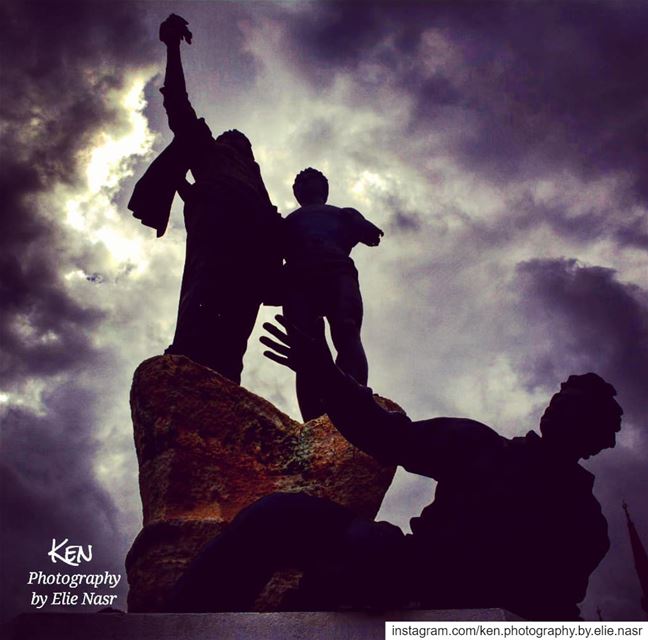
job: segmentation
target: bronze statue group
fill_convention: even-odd
[[[594,477],[577,462],[614,445],[622,414],[612,386],[594,373],[571,375],[551,399],[540,422],[540,432],[508,440],[484,424],[469,419],[440,417],[419,421],[380,408],[368,387],[367,361],[360,337],[363,310],[357,272],[349,253],[358,242],[377,247],[384,233],[354,209],[328,205],[328,182],[324,175],[311,167],[296,175],[293,190],[300,207],[283,219],[271,203],[248,139],[239,131],[226,131],[215,138],[204,120],[197,117],[187,97],[180,55],[181,41],[192,42],[186,21],[173,14],[160,26],[160,38],[168,49],[163,101],[174,138],[138,182],[129,206],[141,221],[164,234],[175,192],[182,196],[187,237],[186,255],[175,335],[167,353],[185,355],[239,384],[245,350],[261,303],[283,305],[278,325],[266,323],[265,356],[296,371],[297,397],[304,421],[327,413],[335,427],[355,446],[379,460],[437,480],[436,498],[411,523],[411,535],[386,522],[369,521],[330,501],[299,493],[270,495],[247,507],[200,553],[176,585],[167,605],[170,611],[247,611],[276,569],[293,568],[304,570],[298,601],[290,603],[291,609],[388,608],[504,608],[531,620],[577,620],[590,575],[608,550],[607,523],[592,492]],[[334,362],[325,337],[326,318],[337,355]],[[190,170],[195,183],[185,179]]]

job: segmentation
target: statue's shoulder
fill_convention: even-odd
[[[293,217],[294,218],[298,218],[304,216],[323,215],[329,214],[336,215],[343,209],[332,205],[326,204],[317,204],[315,205],[308,205],[300,207],[286,216],[286,219]]]
[[[476,420],[462,417],[438,417],[416,422],[420,431],[432,433],[441,440],[445,440],[462,447],[488,448],[492,447],[501,448],[506,445],[508,439],[502,436],[489,426]]]

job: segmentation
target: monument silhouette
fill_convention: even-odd
[[[273,494],[242,510],[224,533],[209,544],[178,583],[169,604],[172,609],[187,611],[246,610],[271,573],[280,566],[294,566],[305,570],[304,583],[314,583],[317,596],[326,606],[458,608],[504,607],[525,618],[535,620],[573,620],[579,617],[578,603],[584,599],[589,576],[608,550],[607,523],[592,492],[594,477],[577,462],[614,445],[623,410],[614,399],[615,389],[594,373],[570,376],[551,400],[540,422],[540,435],[531,430],[526,436],[508,439],[481,423],[470,419],[441,417],[412,422],[405,414],[386,411],[375,402],[371,391],[341,371],[334,363],[324,339],[315,340],[287,323],[285,332],[270,323],[263,325],[274,338],[263,337],[268,357],[297,371],[317,370],[325,408],[335,427],[355,446],[385,464],[399,464],[409,471],[437,479],[435,500],[411,521],[412,534],[406,536],[391,524],[364,519],[331,502],[303,494]],[[242,558],[250,559],[240,572]]]
[[[270,200],[248,138],[239,131],[229,130],[214,138],[203,118],[198,118],[187,96],[180,52],[182,39],[191,44],[192,37],[183,18],[172,13],[160,26],[160,39],[167,47],[167,62],[164,86],[161,90],[170,128],[174,134],[174,140],[154,161],[136,186],[128,206],[142,223],[156,229],[158,237],[165,233],[174,196],[177,191],[185,202],[186,252],[175,335],[167,353],[185,355],[236,382],[240,382],[243,356],[262,300],[267,296],[281,264],[278,236],[281,218]],[[185,178],[190,169],[196,183],[190,184]]]
[[[192,42],[185,20],[173,14],[160,26],[160,38],[168,48],[163,102],[175,137],[138,183],[129,206],[142,222],[164,233],[176,191],[184,199],[187,249],[175,338],[166,355],[142,363],[136,373],[131,397],[146,523],[126,559],[136,610],[199,612],[251,610],[277,570],[297,569],[302,577],[298,589],[286,592],[280,607],[304,611],[347,608],[505,608],[525,618],[540,620],[577,620],[590,575],[608,550],[607,523],[592,492],[594,477],[577,462],[614,445],[622,414],[614,388],[594,373],[570,376],[551,400],[540,422],[540,432],[508,439],[486,425],[471,419],[440,417],[414,422],[384,399],[378,402],[367,385],[368,367],[360,336],[363,311],[357,271],[349,253],[358,242],[377,247],[384,233],[354,209],[328,205],[328,180],[313,167],[298,173],[292,189],[300,206],[283,221],[270,201],[248,139],[236,130],[213,137],[203,119],[198,119],[187,97],[180,55],[180,41]],[[280,282],[285,317],[277,316],[284,329],[266,322],[265,356],[296,371],[298,403],[306,424],[291,424],[248,392],[219,378],[240,382],[242,358],[262,301]],[[411,521],[411,535],[388,523],[372,521],[381,494],[396,466],[437,480],[436,499]],[[336,484],[331,454],[345,455],[344,485]],[[257,486],[231,461],[236,457],[265,480]],[[184,393],[163,403],[158,388],[175,388],[182,377]],[[152,558],[165,562],[160,577],[167,591],[157,590]],[[338,355],[334,361],[325,338],[325,318]],[[197,416],[199,434],[185,418],[183,403]],[[174,544],[183,549],[180,563],[168,555]],[[222,415],[205,417],[210,406],[218,407]],[[242,425],[242,438],[228,427]],[[353,446],[364,455],[354,461]],[[185,180],[190,169],[196,183]]]
[[[294,195],[301,206],[287,216],[284,222],[284,252],[286,262],[284,284],[284,315],[289,321],[314,338],[324,336],[324,323],[320,320],[325,317],[329,324],[332,340],[337,352],[336,364],[361,384],[366,384],[368,379],[368,365],[361,339],[363,307],[356,268],[349,252],[359,243],[377,247],[384,232],[364,218],[361,213],[352,208],[340,208],[326,204],[328,197],[328,180],[317,169],[309,168],[296,175],[293,187]],[[296,375],[297,398],[304,421],[318,417],[324,413],[319,393],[318,372],[298,371]]]

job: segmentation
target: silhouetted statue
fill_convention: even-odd
[[[332,339],[337,352],[336,364],[361,384],[367,384],[368,366],[360,335],[363,315],[363,308],[356,267],[349,255],[353,247],[360,242],[372,247],[378,245],[383,232],[354,209],[337,207],[326,204],[328,197],[328,181],[322,173],[309,167],[297,175],[293,187],[294,194],[301,207],[287,216],[284,222],[285,264],[284,316],[292,323],[316,339],[323,335],[324,325],[319,319],[324,317],[328,320]],[[298,402],[304,421],[324,414],[319,394],[318,376],[305,371],[298,371],[296,383]]]
[[[336,368],[324,340],[317,343],[292,327],[288,335],[268,323],[265,327],[280,343],[264,336],[268,357],[299,372],[314,367],[319,372],[326,411],[340,432],[359,448],[385,462],[438,480],[435,499],[411,524],[412,534],[406,535],[392,525],[358,518],[339,505],[302,494],[274,494],[258,501],[240,513],[225,532],[209,544],[177,585],[171,607],[182,611],[246,610],[273,570],[289,566],[306,570],[305,584],[318,584],[317,596],[325,608],[336,604],[398,607],[413,604],[427,608],[470,608],[503,607],[529,619],[567,620],[579,618],[578,604],[585,596],[589,576],[608,550],[607,523],[592,492],[593,476],[577,462],[615,444],[615,435],[620,429],[622,409],[614,399],[615,389],[596,374],[572,375],[553,396],[540,422],[541,436],[532,431],[525,436],[508,439],[475,420],[444,417],[412,422],[405,414],[387,412],[374,401],[371,391]]]
[[[188,99],[180,55],[180,44],[183,39],[192,43],[185,19],[173,14],[160,25],[160,39],[167,46],[167,63],[163,95],[170,128],[175,135],[173,141],[152,164],[136,186],[129,207],[143,223],[156,229],[158,237],[165,232],[174,195],[177,191],[185,201],[184,215],[187,235],[185,264],[181,287],[179,309],[174,340],[167,353],[182,354],[217,371],[236,382],[240,382],[243,355],[270,277],[279,269],[281,261],[275,237],[281,218],[270,201],[248,139],[237,130],[226,131],[214,139],[204,119],[198,118]],[[192,186],[186,179],[188,169],[196,181]]]

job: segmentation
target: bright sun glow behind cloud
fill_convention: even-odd
[[[144,88],[153,73],[151,69],[147,74],[142,72],[132,77],[125,90],[113,94],[108,99],[118,105],[122,119],[121,126],[104,129],[96,136],[94,146],[86,151],[87,161],[85,168],[86,188],[66,194],[64,198],[67,225],[85,236],[93,244],[102,243],[117,267],[127,263],[137,264],[139,272],[144,271],[147,265],[142,241],[133,228],[120,224],[121,217],[111,199],[119,189],[124,179],[132,175],[132,165],[135,158],[150,155],[155,138],[143,113],[145,105]]]
[[[113,191],[118,187],[121,180],[130,173],[127,166],[130,158],[137,155],[146,155],[151,149],[154,137],[148,126],[148,122],[143,114],[145,103],[143,93],[148,77],[140,75],[133,78],[131,84],[123,94],[117,97],[117,102],[124,112],[128,120],[128,130],[124,135],[116,136],[108,131],[102,131],[98,137],[99,144],[91,151],[90,160],[86,169],[86,174],[88,187],[91,191],[108,190]]]

